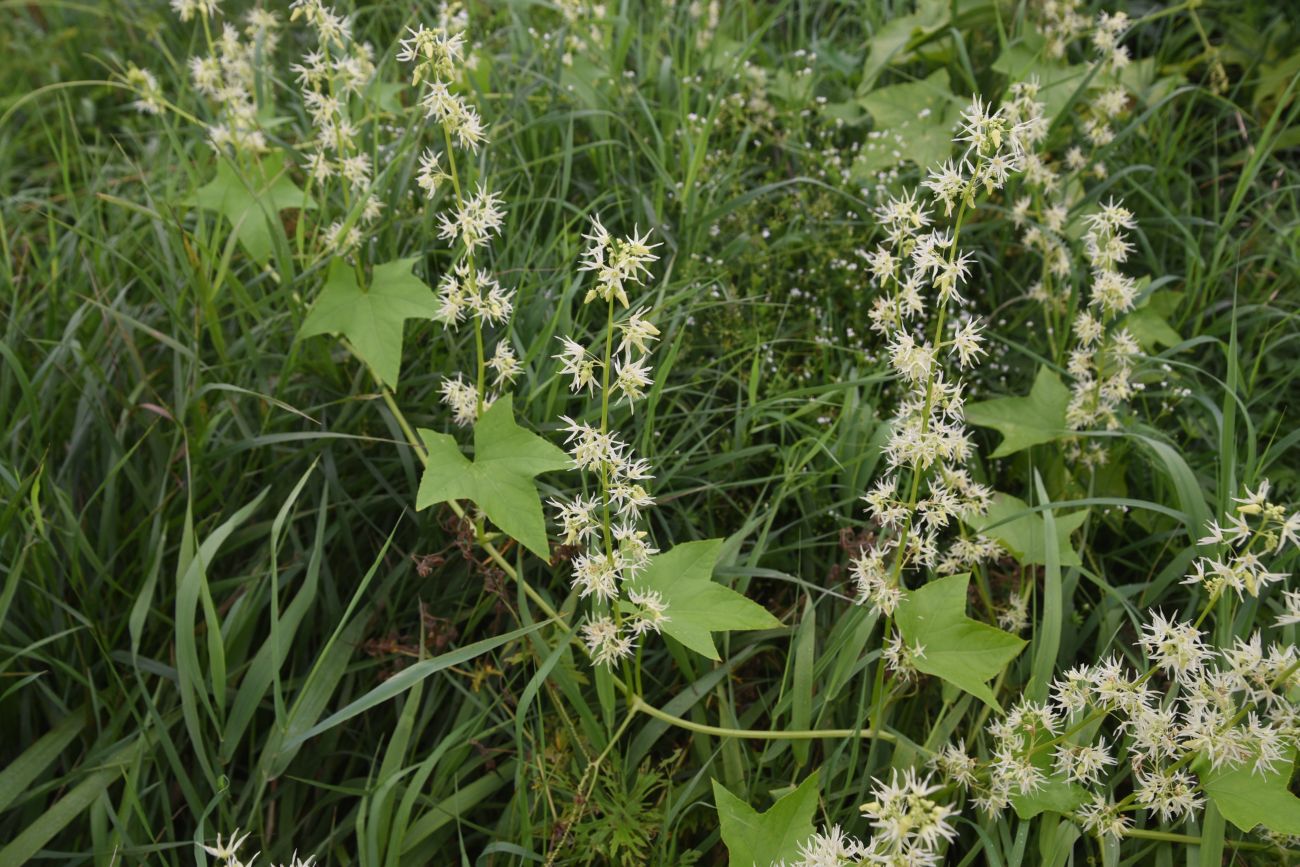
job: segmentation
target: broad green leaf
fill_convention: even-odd
[[[1279,834],[1300,835],[1300,798],[1288,791],[1294,759],[1293,753],[1284,764],[1280,763],[1272,773],[1257,774],[1249,762],[1235,769],[1224,768],[1218,771],[1204,770],[1201,776],[1203,788],[1225,817],[1242,831],[1248,832],[1261,825]]]
[[[1070,814],[1088,799],[1088,793],[1080,785],[1050,776],[1037,791],[1027,795],[1016,795],[1011,798],[1012,805],[1018,817],[1023,820],[1029,820],[1045,812],[1064,814]]]
[[[1025,502],[1011,495],[998,493],[994,497],[988,512],[982,516],[967,518],[966,523],[974,529],[1002,543],[1021,565],[1046,565],[1045,524],[1043,514],[1031,512]],[[1087,510],[1083,509],[1067,514],[1054,513],[1055,531],[1060,567],[1082,566],[1082,561],[1070,542],[1070,535],[1081,526],[1087,517]]]
[[[728,867],[765,867],[775,862],[795,860],[798,856],[798,847],[816,832],[812,821],[818,802],[818,774],[814,772],[796,788],[782,797],[767,811],[760,813],[735,796],[716,780],[711,781],[719,816],[721,837],[728,850]]]
[[[866,116],[862,108],[854,101],[838,101],[824,104],[821,108],[821,113],[823,117],[833,122],[840,123],[851,126],[855,126],[866,121]]]
[[[515,422],[511,395],[505,394],[485,411],[474,427],[475,453],[472,462],[464,456],[454,437],[424,429],[417,430],[427,450],[429,460],[417,493],[416,510],[453,499],[471,499],[498,528],[544,560],[550,556],[541,503],[533,478],[540,473],[568,468],[573,464],[563,450]]]
[[[1026,645],[1025,640],[966,616],[968,573],[939,579],[907,593],[895,612],[896,623],[908,647],[920,647],[923,652],[915,658],[914,664],[918,670],[941,678],[995,707],[1000,708],[987,682],[996,676]]]
[[[606,102],[605,96],[607,83],[610,79],[610,74],[584,54],[579,53],[574,55],[570,64],[564,66],[560,73],[560,86],[581,108],[589,111],[583,116],[598,136],[603,138],[609,134],[609,123],[608,114],[605,110]]]
[[[1130,312],[1123,321],[1123,327],[1129,331],[1144,351],[1151,352],[1158,346],[1173,347],[1182,341],[1182,337],[1173,329],[1168,320],[1175,312],[1182,297],[1181,293],[1169,291],[1156,291],[1151,294],[1143,305]]]
[[[370,91],[375,104],[383,111],[393,114],[400,114],[403,110],[401,95],[409,89],[406,81],[385,81],[375,78],[370,86]]]
[[[1155,57],[1146,57],[1132,61],[1116,74],[1111,74],[1107,78],[1123,85],[1127,91],[1147,105],[1152,105],[1163,99],[1178,87],[1186,82],[1185,76],[1178,74],[1161,75]],[[1300,67],[1300,55],[1296,55],[1296,65]]]
[[[680,544],[665,553],[654,555],[644,571],[629,583],[630,588],[660,593],[667,605],[668,620],[663,625],[663,631],[697,653],[714,660],[720,659],[711,632],[776,628],[782,624],[765,609],[737,592],[712,580],[712,573],[724,540],[714,539]]]
[[[947,70],[941,68],[923,80],[880,88],[858,98],[857,103],[870,114],[874,123],[873,136],[866,141],[854,165],[855,172],[875,172],[909,160],[922,169],[942,163],[951,155],[953,133],[959,111],[954,102]]]
[[[332,260],[322,292],[301,327],[300,337],[330,333],[347,337],[359,357],[370,366],[381,383],[396,387],[399,376],[403,337],[404,321],[411,318],[432,319],[437,311],[437,297],[429,287],[411,272],[417,258],[407,258],[375,266],[369,288],[359,285],[355,269],[343,259]]]
[[[965,419],[969,424],[996,429],[1004,438],[991,455],[995,458],[1010,455],[1034,445],[1050,442],[1068,435],[1066,413],[1070,400],[1070,392],[1053,371],[1044,366],[1039,369],[1029,395],[1025,397],[1005,397],[969,404],[965,407]]]
[[[814,84],[812,77],[793,73],[788,69],[783,67],[778,69],[768,82],[767,93],[773,99],[787,104],[806,105],[812,101]]]
[[[1037,78],[1040,87],[1037,99],[1045,105],[1044,114],[1050,123],[1063,111],[1076,90],[1083,82],[1088,70],[1084,64],[1070,65],[1048,58],[1045,53],[1045,42],[1040,35],[1032,34],[1026,38],[1006,46],[992,65],[993,70],[1008,77],[1012,83]],[[1094,79],[1090,86],[1098,83]]]
[[[889,64],[906,58],[908,49],[914,41],[919,41],[941,30],[949,22],[950,0],[918,0],[916,12],[908,15],[894,16],[872,35],[868,42],[868,52],[858,93],[868,92],[879,74]]]
[[[218,161],[214,178],[194,192],[189,202],[200,208],[220,213],[229,220],[241,244],[252,258],[261,264],[269,259],[273,248],[270,219],[275,218],[279,211],[291,208],[312,210],[316,206],[285,173],[283,154],[264,155],[250,176],[245,175],[229,160],[223,157]]]

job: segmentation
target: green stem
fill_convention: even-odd
[[[1122,835],[1129,838],[1143,839],[1200,846],[1203,842],[1200,837],[1169,832],[1135,829],[1126,829]],[[1258,851],[1278,851],[1288,853],[1293,853],[1297,850],[1283,849],[1267,844],[1241,840],[1225,841],[1234,848],[1246,849]]]
[[[630,708],[635,712],[640,712],[679,728],[699,733],[723,737],[764,740],[801,740],[857,738],[896,742],[896,735],[884,731],[857,729],[791,730],[759,730],[730,728],[697,723],[668,713],[648,704],[638,696],[632,695],[629,700]]]
[[[486,380],[486,358],[481,319],[476,314],[474,319],[476,355],[476,418],[481,416],[484,411]],[[443,125],[445,149],[449,164],[449,171],[458,210],[464,210],[464,199],[450,130]],[[473,248],[466,245],[467,280],[475,293],[479,291],[477,284],[477,275]]]
[[[476,315],[474,321],[474,328],[477,360],[476,393],[477,400],[476,409],[476,418],[482,416],[484,409],[484,401],[486,374],[486,367],[484,343],[481,319]]]
[[[879,731],[883,730],[887,705],[885,700],[884,677],[886,663],[884,652],[885,645],[890,639],[892,632],[892,613],[886,616],[881,635],[881,653],[875,668],[873,686],[873,696],[875,703],[871,718],[872,730]],[[876,743],[874,739],[868,750],[867,763],[868,770],[874,766]]]
[[[606,335],[602,366],[601,400],[602,398],[600,429],[602,435],[608,434],[609,410],[609,384],[614,326],[614,299],[612,294],[608,301],[607,312]],[[613,563],[613,550],[611,528],[609,488],[609,466],[602,461],[601,470],[602,525],[606,557]]]

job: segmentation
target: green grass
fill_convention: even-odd
[[[402,424],[456,433],[438,400],[439,382],[473,353],[472,333],[408,323],[396,417],[367,370],[332,339],[295,336],[324,276],[323,262],[278,255],[262,269],[229,239],[229,227],[186,203],[215,166],[200,131],[178,115],[139,116],[109,77],[132,62],[156,71],[166,94],[185,94],[184,61],[203,41],[160,4],[0,3],[0,420],[0,862],[192,864],[217,833],[245,827],[273,861],[298,851],[330,864],[726,864],[710,779],[761,809],[819,768],[820,815],[865,837],[858,810],[876,779],[960,734],[973,740],[988,709],[931,678],[891,707],[892,746],[849,736],[762,740],[685,729],[614,700],[541,606],[573,612],[567,570],[506,548],[518,581],[463,538],[449,509],[413,510],[422,467]],[[640,667],[644,703],[700,727],[773,731],[854,730],[869,726],[881,640],[877,620],[852,602],[847,570],[897,391],[866,317],[871,293],[858,253],[878,243],[868,182],[843,176],[871,124],[838,124],[812,97],[850,105],[862,79],[868,38],[910,3],[725,2],[716,34],[682,4],[609,3],[600,42],[569,69],[537,32],[562,32],[561,15],[540,3],[470,3],[476,102],[493,132],[484,165],[510,212],[492,266],[519,288],[513,333],[527,370],[514,397],[520,421],[556,441],[561,414],[585,411],[557,374],[558,336],[597,330],[581,306],[577,262],[589,214],[621,232],[652,228],[662,256],[639,303],[654,307],[663,339],[648,400],[612,420],[656,467],[650,531],[659,548],[715,537],[729,540],[720,579],[780,617],[782,629],[719,634],[720,664],[662,640],[647,641]],[[1060,520],[1068,501],[1090,500],[1081,567],[1048,563],[1023,653],[993,685],[1005,703],[1041,693],[1053,670],[1127,652],[1147,608],[1196,615],[1182,578],[1195,552],[1193,527],[1221,512],[1244,485],[1271,478],[1277,503],[1300,503],[1300,136],[1296,31],[1285,4],[1210,2],[1142,25],[1128,42],[1177,85],[1124,120],[1092,200],[1121,196],[1140,219],[1132,270],[1182,294],[1169,320],[1181,342],[1160,349],[1115,445],[1119,474],[1090,491],[1050,444],[992,461],[996,433],[979,431],[978,475]],[[1290,864],[1216,815],[1125,841],[1121,858],[1087,837],[1062,843],[1062,861],[1045,860],[1067,819],[988,818],[967,809],[947,864]],[[974,306],[990,318],[990,360],[971,380],[971,400],[1027,392],[1040,360],[1053,362],[1038,308],[1023,298],[1033,275],[996,197],[962,237],[979,255]],[[1029,9],[1008,2],[966,18],[881,74],[876,88],[947,68],[957,94],[1002,93],[992,62]],[[416,255],[430,284],[451,262],[432,215],[409,206],[419,138],[407,129],[385,163],[386,216],[368,238],[372,262]],[[435,20],[431,3],[356,3],[354,28],[375,45],[384,77],[400,81],[390,50],[405,23]],[[1220,641],[1272,623],[1276,604],[1245,604],[1218,626]],[[1005,559],[982,576],[1001,601],[1033,572]],[[572,489],[575,474],[542,476],[544,497]],[[1211,88],[1212,61],[1225,63],[1227,90]]]

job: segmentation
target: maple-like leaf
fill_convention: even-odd
[[[915,42],[924,39],[943,29],[949,20],[950,4],[941,0],[918,0],[915,13],[905,15],[893,15],[877,29],[867,42],[868,50],[859,87],[859,93],[866,93],[872,88],[879,74],[890,64],[901,61],[910,56],[909,47]]]
[[[1255,770],[1253,759],[1235,768],[1224,767],[1216,771],[1205,766],[1209,763],[1202,759],[1197,766],[1204,790],[1218,807],[1222,815],[1243,831],[1249,832],[1261,825],[1275,833],[1287,835],[1300,835],[1300,798],[1290,792],[1289,783],[1292,775],[1295,753],[1291,752],[1270,771],[1261,774]]]
[[[760,813],[716,781],[712,781],[722,840],[727,847],[730,867],[751,867],[756,864],[769,864],[798,858],[800,846],[814,833],[813,819],[818,803],[818,774],[814,772],[796,788],[783,796],[767,811]]]
[[[1045,41],[1037,32],[1029,35],[1006,46],[992,64],[992,69],[1008,78],[1011,82],[1036,80],[1039,85],[1038,99],[1044,104],[1043,115],[1050,123],[1070,104],[1079,85],[1089,78],[1089,67],[1085,64],[1071,65],[1047,56]],[[1100,84],[1098,76],[1089,82],[1089,87],[1096,87]],[[1087,100],[1086,94],[1080,94],[1080,99]]]
[[[987,682],[997,675],[1026,645],[1026,641],[992,626],[966,616],[968,573],[938,579],[908,592],[894,614],[903,638],[910,648],[922,647],[923,653],[914,658],[913,663],[918,670],[941,678],[997,708],[998,704]]]
[[[995,494],[986,514],[966,517],[965,522],[973,529],[1002,543],[1021,565],[1046,565],[1045,517],[1039,512],[1031,512],[1025,501],[1001,492]],[[1065,514],[1055,514],[1055,542],[1058,550],[1057,561],[1061,567],[1082,566],[1082,560],[1072,545],[1070,537],[1087,519],[1088,509],[1084,509]]]
[[[359,357],[369,365],[382,383],[395,387],[399,378],[404,322],[411,318],[432,319],[437,311],[437,297],[429,287],[411,272],[416,258],[407,258],[375,266],[369,287],[361,287],[354,268],[341,258],[332,260],[321,293],[300,329],[300,336],[304,337],[327,333],[346,336]]]
[[[280,210],[294,208],[311,210],[317,207],[285,172],[283,154],[273,153],[263,156],[250,174],[241,172],[237,166],[225,157],[219,159],[214,178],[193,193],[189,202],[197,207],[224,215],[233,227],[233,232],[249,255],[260,264],[269,260],[273,247],[272,220],[276,219]]]
[[[663,631],[691,649],[710,659],[720,659],[711,632],[776,628],[782,624],[763,607],[730,588],[712,580],[712,574],[723,543],[721,539],[683,543],[662,554],[654,555],[643,572],[628,582],[629,589],[659,592],[666,603],[668,619],[662,626]]]
[[[474,427],[474,461],[464,457],[454,437],[425,429],[417,430],[427,450],[429,459],[417,493],[416,510],[450,500],[468,499],[474,502],[499,529],[545,560],[550,555],[539,493],[533,478],[543,472],[571,468],[572,462],[563,450],[534,433],[519,426],[515,421],[511,395],[505,394],[485,411]]]
[[[854,171],[864,177],[896,165],[903,160],[910,160],[919,167],[928,167],[941,163],[951,155],[953,130],[959,115],[946,69],[941,68],[923,80],[897,84],[875,89],[857,99],[857,103],[872,116],[874,131],[882,134],[866,141],[854,164]],[[899,144],[899,140],[907,141],[905,147]]]
[[[969,404],[965,407],[965,419],[969,424],[998,430],[1005,437],[990,456],[995,458],[1009,455],[1034,445],[1045,443],[1069,435],[1066,420],[1066,413],[1070,400],[1070,392],[1052,370],[1041,366],[1028,397],[1005,397]]]

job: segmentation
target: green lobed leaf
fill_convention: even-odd
[[[895,619],[903,638],[910,647],[920,646],[924,652],[913,662],[918,670],[941,678],[997,708],[1001,709],[987,682],[999,674],[1007,664],[1019,654],[1026,645],[1025,641],[1004,631],[966,616],[968,573],[938,579],[907,593],[895,612]]]
[[[273,236],[270,220],[281,210],[292,208],[313,210],[315,203],[286,175],[283,154],[274,153],[263,156],[250,176],[243,174],[235,164],[225,157],[219,159],[213,179],[193,193],[190,203],[202,209],[220,213],[229,220],[240,243],[254,260],[262,264],[269,259],[273,248]]]
[[[381,383],[396,387],[399,376],[405,319],[432,319],[437,311],[437,296],[427,285],[411,272],[417,258],[413,257],[374,266],[369,288],[363,288],[358,282],[356,270],[341,258],[332,259],[322,291],[300,330],[300,336],[305,337],[328,333],[347,337],[359,358],[370,366]]]
[[[1088,67],[1083,64],[1070,65],[1047,57],[1045,51],[1045,40],[1036,33],[1006,46],[992,65],[993,70],[1006,76],[1013,82],[1027,81],[1036,77],[1040,87],[1037,99],[1044,104],[1044,114],[1048,121],[1054,121],[1065,108],[1088,72]],[[1094,79],[1089,86],[1096,86],[1100,83]]]
[[[782,624],[764,608],[741,594],[712,580],[712,574],[723,543],[721,539],[681,543],[665,553],[654,555],[643,572],[629,582],[629,589],[660,592],[667,605],[668,620],[663,625],[663,631],[697,653],[714,660],[720,659],[711,632],[776,628]]]
[[[728,867],[754,867],[797,858],[799,846],[815,833],[812,821],[818,802],[818,773],[814,772],[796,788],[782,797],[767,811],[760,813],[734,795],[716,780],[711,781],[719,816],[721,837],[728,850]]]
[[[1044,366],[1039,369],[1029,395],[1024,397],[1005,397],[969,404],[965,407],[965,418],[968,423],[981,427],[993,428],[1003,434],[1003,440],[990,456],[995,458],[1010,455],[1034,445],[1050,442],[1069,435],[1066,420],[1066,413],[1070,400],[1070,392],[1053,371]]]
[[[949,0],[918,0],[916,12],[906,15],[894,15],[870,37],[859,92],[866,92],[880,73],[890,64],[904,59],[909,55],[907,50],[914,40],[920,40],[939,31],[948,24],[951,9]]]
[[[999,492],[994,497],[986,515],[966,518],[966,523],[974,529],[1002,543],[1021,565],[1046,565],[1045,520],[1041,513],[1030,512],[1027,504],[1018,498]],[[1082,566],[1082,561],[1070,541],[1071,534],[1083,524],[1089,511],[1083,509],[1067,514],[1054,514],[1056,544],[1061,567]]]
[[[1152,105],[1164,99],[1187,80],[1185,76],[1179,73],[1169,74],[1160,74],[1165,70],[1157,64],[1155,57],[1145,57],[1134,60],[1117,73],[1112,73],[1106,78],[1124,86],[1129,93],[1146,105]],[[1295,57],[1295,65],[1300,67],[1300,53]]]
[[[1054,777],[1049,777],[1035,792],[1025,795],[1014,795],[1011,799],[1012,805],[1018,817],[1023,820],[1029,820],[1045,812],[1050,812],[1065,815],[1071,813],[1088,800],[1088,792],[1079,785]]]
[[[417,493],[416,508],[421,510],[437,503],[455,499],[471,499],[498,528],[544,559],[550,556],[540,497],[533,480],[539,473],[570,468],[572,462],[563,450],[515,422],[511,395],[505,394],[485,411],[474,427],[475,456],[472,462],[464,456],[454,437],[425,429],[417,430],[427,450],[429,459]]]
[[[1159,346],[1173,347],[1182,341],[1182,337],[1170,324],[1168,320],[1175,312],[1182,297],[1181,293],[1169,291],[1156,291],[1151,294],[1143,304],[1130,312],[1123,321],[1123,327],[1129,331],[1144,351],[1150,353]]]
[[[1272,772],[1261,774],[1254,771],[1253,763],[1248,762],[1235,769],[1224,768],[1217,771],[1206,770],[1202,774],[1201,779],[1204,790],[1217,806],[1224,817],[1244,832],[1249,832],[1261,825],[1274,832],[1287,835],[1300,835],[1300,798],[1290,792],[1289,787],[1294,761],[1294,752],[1284,764],[1280,763]]]
[[[873,172],[894,166],[907,159],[923,169],[943,162],[951,155],[953,131],[959,112],[954,102],[947,70],[941,68],[923,80],[893,85],[877,89],[857,99],[857,103],[871,115],[875,131],[882,134],[866,141],[854,165],[855,172]]]

